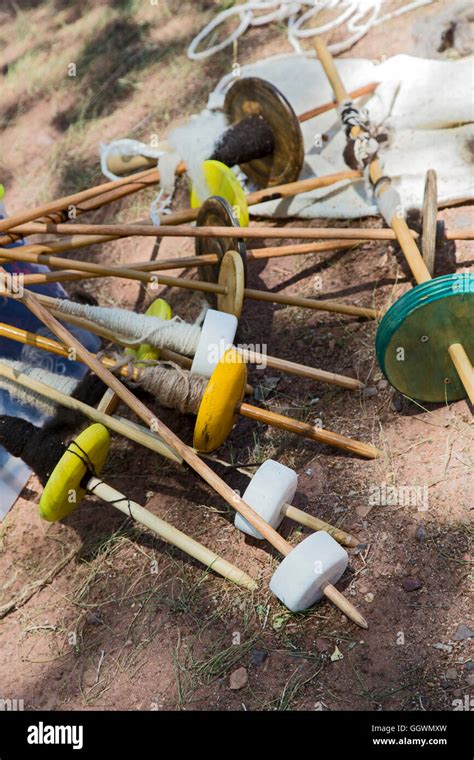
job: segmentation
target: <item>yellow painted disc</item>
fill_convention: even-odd
[[[172,315],[172,310],[168,303],[163,298],[158,298],[148,307],[145,313],[146,316],[153,316],[165,320],[171,319]],[[157,360],[159,357],[159,349],[148,344],[141,344],[136,353],[136,358],[143,361],[148,360]]]
[[[226,294],[218,294],[217,299],[218,310],[227,313],[232,314],[240,318],[242,310],[244,298],[245,280],[244,265],[241,257],[237,251],[229,250],[224,255],[221,262],[219,271],[218,284],[226,288]]]
[[[39,505],[39,514],[43,519],[54,522],[62,519],[73,511],[79,504],[86,494],[84,479],[90,468],[98,476],[107,459],[110,445],[110,436],[108,430],[102,424],[94,423],[81,432],[69,446],[54,469],[43,491]]]
[[[245,391],[247,376],[246,364],[234,347],[225,352],[225,353],[211,376],[202,399],[195,426],[193,444],[196,450],[207,453],[214,451],[225,441],[234,426],[237,413],[237,407],[243,399]]]
[[[208,197],[217,195],[224,198],[232,207],[235,215],[239,222],[240,226],[248,226],[249,222],[249,214],[248,207],[244,191],[240,183],[232,170],[224,164],[215,160],[208,160],[203,162],[202,167],[204,176],[209,192]],[[207,199],[198,197],[194,187],[191,189],[190,204],[192,208],[198,208]]]

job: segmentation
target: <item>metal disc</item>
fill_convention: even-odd
[[[471,361],[474,362],[474,274],[464,273],[446,275],[418,285],[403,295],[386,313],[379,326],[376,337],[376,347],[377,359],[384,374],[393,387],[410,398],[430,402],[446,402],[455,401],[466,397],[466,393],[448,352],[448,347],[454,343],[462,343]]]
[[[236,250],[242,259],[244,267],[245,279],[247,274],[246,259],[246,249],[244,241],[237,238],[213,237],[207,238],[196,238],[195,247],[196,255],[200,255],[212,253],[216,254],[218,258],[218,264],[210,264],[202,267],[204,279],[210,282],[218,282],[221,261],[225,253],[229,250]],[[224,199],[218,196],[212,196],[203,203],[199,211],[197,219],[197,226],[208,226],[239,227],[239,223],[229,203]],[[212,303],[216,299],[211,298]]]
[[[236,80],[226,94],[224,108],[230,124],[234,124],[250,116],[261,116],[271,128],[274,135],[275,147],[272,154],[261,159],[256,159],[246,164],[242,164],[241,168],[253,183],[261,188],[283,184],[295,181],[299,178],[304,164],[304,143],[299,121],[291,105],[280,91],[267,81],[253,77],[246,77]]]

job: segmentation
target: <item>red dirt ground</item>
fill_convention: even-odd
[[[45,524],[37,515],[40,486],[34,477],[0,528],[0,609],[38,580],[38,592],[0,619],[0,699],[21,698],[29,709],[236,710],[414,710],[453,709],[453,702],[472,691],[472,639],[454,640],[460,624],[471,626],[472,557],[469,543],[474,481],[472,419],[467,403],[423,407],[398,399],[381,375],[374,354],[375,325],[361,320],[249,302],[245,306],[238,337],[242,342],[267,343],[268,353],[361,378],[369,388],[361,395],[283,375],[268,400],[269,407],[309,421],[321,418],[325,427],[380,446],[384,456],[371,463],[242,419],[217,456],[224,461],[247,466],[271,456],[297,469],[300,481],[295,504],[360,536],[362,547],[351,553],[350,568],[339,585],[366,616],[370,629],[361,632],[326,601],[305,614],[291,615],[271,595],[266,584],[279,558],[269,547],[235,533],[230,510],[196,475],[117,437],[104,476],[112,485],[222,554],[258,579],[260,588],[253,595],[203,572],[201,567],[91,497],[62,524]],[[82,11],[60,0],[55,3],[30,3],[21,14],[3,10],[0,48],[3,66],[33,56],[21,83],[3,70],[8,89],[2,106],[1,169],[10,213],[99,181],[96,143],[132,133],[146,139],[150,128],[161,134],[204,105],[207,93],[230,65],[227,51],[200,65],[186,60],[185,45],[210,16],[213,3],[162,3],[160,18],[120,11],[120,3],[85,3]],[[321,276],[325,297],[383,308],[412,285],[399,252],[390,244],[374,243],[350,252],[286,258],[251,267],[250,285],[314,296],[314,277]],[[412,26],[416,19],[449,6],[445,1],[374,29],[346,55],[374,57],[413,51]],[[106,304],[142,310],[155,295],[130,282],[111,280],[81,282],[81,289]],[[139,261],[151,257],[150,239],[126,240],[80,251],[84,259],[110,263]],[[239,59],[249,61],[288,49],[283,31],[275,26],[250,31],[239,45]],[[428,503],[370,507],[370,493],[383,484],[427,488]],[[122,44],[140,44],[163,51],[158,60],[122,71],[118,82],[109,63]],[[90,221],[143,218],[151,192],[87,216]],[[58,85],[52,59],[75,60],[82,55],[87,74],[80,84]],[[178,315],[193,318],[201,308],[200,298],[183,290],[162,290]],[[159,408],[160,417],[190,443],[193,420]],[[441,211],[448,226],[473,226],[472,205]],[[163,242],[159,256],[192,254],[192,243]],[[463,242],[456,246],[457,269],[473,265],[473,248]],[[235,470],[215,465],[234,488],[245,488],[245,478]],[[241,690],[230,689],[230,674],[243,665],[249,680]],[[284,521],[283,532],[293,543],[308,532]],[[263,385],[277,373],[253,370],[249,382]],[[46,586],[41,581],[71,552],[71,557]],[[110,50],[100,48],[107,23],[109,28]],[[188,203],[183,183],[175,207]],[[440,258],[440,266],[452,272],[452,260]],[[108,109],[96,110],[101,98],[110,100]],[[34,77],[34,66],[43,67],[44,77]],[[89,111],[78,114],[82,96]],[[39,50],[34,29],[43,31]]]

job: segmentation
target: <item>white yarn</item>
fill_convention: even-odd
[[[170,207],[175,188],[176,173],[176,169],[181,160],[179,155],[174,152],[164,152],[158,160],[158,168],[160,176],[160,189],[150,205],[149,215],[152,222],[155,226],[159,226],[161,223],[160,213],[165,215],[171,212]]]
[[[223,11],[201,30],[188,47],[187,54],[191,60],[202,60],[210,57],[219,51],[232,44],[252,26],[259,26],[273,22],[288,19],[287,31],[288,39],[296,54],[303,53],[299,40],[321,35],[345,24],[350,35],[341,42],[328,45],[330,52],[337,54],[350,48],[372,28],[412,10],[432,3],[437,0],[415,0],[396,10],[380,17],[384,0],[308,0],[304,2],[296,2],[292,0],[281,0],[277,2],[246,2]],[[197,47],[219,26],[233,16],[238,16],[240,20],[239,26],[224,40],[200,52],[196,52]],[[320,26],[302,29],[303,24],[326,10],[340,10],[341,12],[336,18]],[[254,15],[260,11],[269,11],[263,15]]]
[[[212,155],[216,144],[228,127],[227,119],[223,113],[206,109],[198,115],[191,116],[190,122],[173,130],[167,139],[186,166],[188,175],[191,179],[197,195],[202,201],[211,195],[202,170],[202,163]]]
[[[86,318],[107,329],[112,331],[120,343],[126,345],[135,345],[146,343],[159,348],[166,348],[192,357],[196,351],[201,333],[200,325],[186,323],[176,316],[169,320],[162,320],[156,317],[138,314],[119,308],[102,307],[80,304],[63,299],[57,299],[54,304],[54,308],[65,314]]]
[[[382,192],[377,193],[377,201],[379,210],[388,226],[391,226],[391,222],[394,217],[403,213],[402,208],[401,197],[395,188],[391,185]]]
[[[23,362],[2,358],[2,364],[6,365],[16,372],[24,374],[49,386],[69,396],[73,393],[78,383],[77,378],[52,373],[42,368],[32,366]],[[29,405],[34,407],[47,416],[54,416],[57,406],[56,402],[49,398],[22,386],[4,377],[0,377],[0,389],[8,391],[11,397],[21,404]]]

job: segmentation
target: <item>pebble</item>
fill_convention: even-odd
[[[470,673],[466,678],[466,683],[470,686],[474,686],[474,673]]]
[[[452,652],[453,647],[450,645],[440,642],[437,643],[432,646],[440,651],[444,651],[449,653]]]
[[[317,638],[315,642],[316,649],[320,652],[323,653],[330,651],[331,648],[329,643],[325,640],[321,638]]]
[[[474,663],[473,661],[469,661],[464,664],[464,669],[468,671],[470,671],[474,670]]]
[[[247,684],[248,680],[248,676],[246,668],[241,667],[236,670],[230,675],[230,690],[239,690],[243,688]]]
[[[363,397],[366,398],[370,398],[375,396],[379,393],[378,392],[377,388],[373,386],[369,386],[364,389],[363,393]]]
[[[250,656],[251,664],[256,667],[261,666],[265,661],[268,657],[268,652],[261,650],[251,650]]]
[[[402,396],[398,393],[394,393],[391,403],[391,407],[393,411],[397,412],[401,412],[401,411],[403,407],[403,400]]]
[[[460,641],[468,639],[474,637],[474,631],[464,624],[460,624],[457,629],[452,638],[453,641]]]
[[[416,539],[420,542],[421,542],[425,541],[427,537],[427,533],[425,528],[424,525],[420,524],[416,530],[415,535]]]
[[[450,668],[446,671],[445,678],[448,680],[456,680],[457,676],[457,672],[455,668]]]
[[[372,593],[370,592],[366,594],[364,598],[367,603],[372,603],[375,595]]]
[[[405,591],[410,592],[418,590],[423,587],[423,583],[419,579],[413,578],[407,578],[403,580],[402,585]]]
[[[356,512],[359,516],[364,518],[365,517],[369,514],[372,509],[372,505],[364,505],[356,507]]]
[[[92,612],[88,614],[86,619],[89,624],[96,625],[101,625],[104,623],[103,622],[98,615]]]
[[[388,381],[385,379],[381,379],[377,384],[377,386],[379,390],[383,390],[387,388],[388,386]]]

